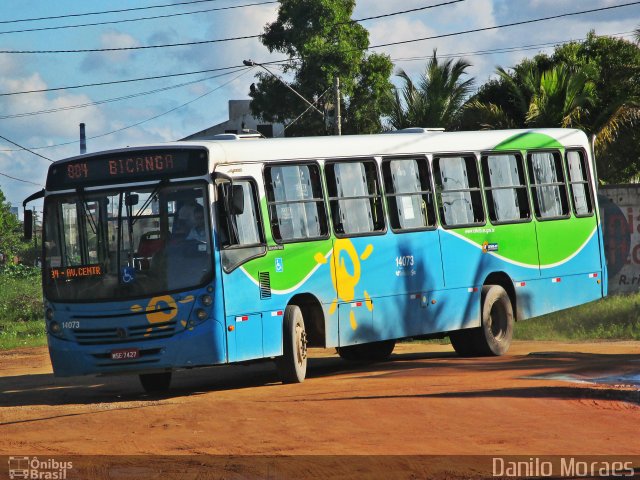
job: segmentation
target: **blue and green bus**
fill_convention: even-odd
[[[180,142],[100,152],[57,161],[49,169],[45,189],[24,201],[44,197],[43,242],[43,284],[49,349],[55,376],[136,373],[147,392],[168,389],[173,370],[263,359],[275,360],[282,382],[302,382],[306,374],[308,347],[333,347],[346,360],[373,361],[387,359],[399,338],[449,337],[456,352],[465,356],[505,354],[511,342],[515,322],[593,301],[606,295],[606,270],[596,192],[596,173],[588,139],[580,130],[548,129],[460,132],[414,129],[396,134],[309,138],[259,139],[230,135],[194,142]]]

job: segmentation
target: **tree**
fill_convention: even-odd
[[[359,24],[350,20],[356,0],[281,0],[276,21],[266,25],[261,41],[271,51],[286,53],[290,59],[284,64],[284,72],[293,75],[292,87],[308,100],[317,102],[318,109],[325,113],[324,117],[313,110],[301,116],[308,106],[276,78],[261,71],[257,76],[258,82],[250,92],[252,113],[265,121],[286,123],[288,136],[323,135],[331,128],[324,121],[334,108],[333,87],[335,77],[340,79],[342,98],[341,108],[344,133],[375,133],[381,130],[381,116],[389,110],[389,97],[392,86],[389,80],[392,70],[392,64],[388,56],[377,54],[365,54],[369,44],[368,31]]]
[[[462,128],[503,128],[507,126],[571,126],[583,129],[587,134],[596,136],[595,148],[600,179],[607,182],[628,180],[640,173],[640,161],[634,153],[640,151],[640,135],[636,132],[640,114],[640,48],[632,42],[612,37],[598,37],[592,31],[584,42],[574,42],[557,47],[552,56],[540,55],[516,65],[509,75],[503,68],[498,71],[499,78],[482,86],[464,110]]]
[[[590,80],[586,71],[577,70],[573,71],[563,64],[552,65],[548,70],[541,70],[534,62],[524,62],[515,68],[513,74],[498,66],[496,71],[500,78],[506,94],[504,99],[511,104],[510,110],[515,113],[514,118],[510,118],[507,109],[493,103],[484,103],[475,98],[466,108],[473,111],[475,118],[484,119],[483,126],[488,127],[497,124],[501,127],[506,124],[515,125],[522,127],[547,127],[584,128],[582,122],[596,98],[595,84]]]
[[[21,224],[15,215],[10,212],[11,205],[7,202],[3,192],[0,189],[0,252],[6,257],[11,258],[19,253],[22,245],[21,238]]]
[[[563,63],[574,69],[589,69],[595,84],[597,93],[596,101],[585,123],[585,131],[597,137],[596,147],[598,154],[603,154],[619,137],[620,132],[633,125],[640,119],[640,81],[639,77],[640,61],[640,47],[623,39],[596,35],[591,31],[584,42],[574,42],[558,47],[551,59],[556,63]]]
[[[474,83],[474,79],[461,80],[470,64],[461,58],[454,63],[452,59],[439,63],[435,49],[417,86],[404,70],[400,69],[397,75],[405,82],[400,94],[396,89],[392,102],[392,108],[388,123],[394,128],[399,129],[410,127],[437,127],[449,129],[457,124],[464,104]]]

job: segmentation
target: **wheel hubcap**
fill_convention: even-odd
[[[307,357],[307,340],[306,333],[303,327],[300,324],[296,325],[297,351],[297,359],[299,364],[302,364]]]

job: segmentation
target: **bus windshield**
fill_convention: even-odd
[[[45,260],[44,285],[46,298],[53,301],[81,301],[111,300],[150,296],[196,287],[210,279],[212,272],[212,253],[206,184],[166,185],[158,183],[154,186],[93,191],[57,195],[48,197],[45,203],[45,227],[44,232]]]

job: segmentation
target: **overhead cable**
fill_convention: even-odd
[[[178,84],[147,91],[117,97],[79,104],[43,110],[4,115],[0,115],[0,120],[19,118],[43,114],[56,113],[62,111],[72,110],[105,104],[139,97],[161,92],[199,83],[234,73],[243,69],[242,67],[237,70],[232,71],[195,80]]]
[[[80,49],[48,50],[0,50],[0,53],[9,54],[52,54],[75,53],[90,53],[155,49],[208,44],[250,39],[259,38],[263,34],[255,34],[253,35],[248,35],[216,39],[186,42],[154,45],[104,48]],[[450,0],[442,3],[399,11],[341,22],[334,24],[339,25],[362,22],[379,18],[395,16],[438,7],[466,1],[467,0]]]
[[[10,175],[0,172],[0,176],[1,176],[17,181],[25,183],[32,184],[38,186],[42,186],[42,185],[31,181],[22,179],[20,178],[14,177]]]
[[[50,162],[54,162],[51,159],[36,152],[32,151],[32,150],[17,143],[1,135],[0,134],[0,139],[2,139],[20,148],[20,150],[24,150],[35,155],[44,159]]]
[[[195,102],[208,95],[228,85],[244,75],[254,68],[243,67],[241,73],[235,77],[224,83],[193,99],[164,112],[138,122],[112,131],[97,135],[87,137],[87,140],[95,139],[106,136],[135,127],[168,114]],[[57,144],[37,147],[32,147],[28,151],[45,149],[76,144],[80,141],[75,140],[73,141],[65,142]],[[14,150],[0,150],[1,151],[16,151]],[[228,74],[236,73],[238,71],[230,72]]]
[[[56,26],[4,31],[0,31],[0,35],[7,34],[22,33],[63,29],[87,27],[128,23],[139,21],[159,19],[181,16],[206,13],[214,11],[219,11],[271,4],[278,3],[277,0],[271,0],[262,2],[213,8],[195,11],[174,13],[170,14],[136,18],[81,24]]]
[[[219,0],[192,0],[190,1],[186,1],[160,5],[155,5],[143,7],[134,7],[123,9],[81,13],[42,17],[21,19],[4,20],[0,20],[0,24],[4,24],[26,22],[77,17],[97,15],[128,12],[133,11],[147,10],[151,9],[171,7],[201,3],[213,2]]]

